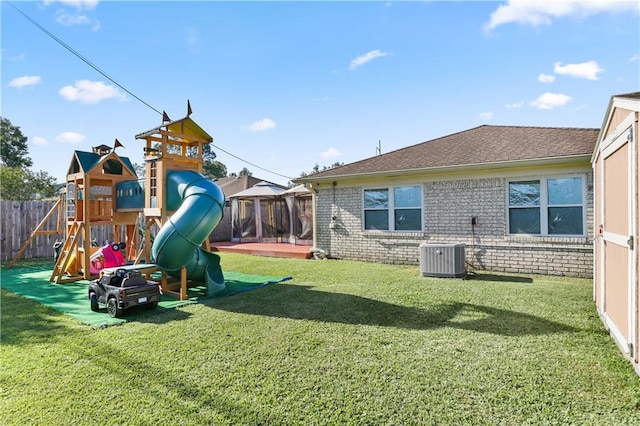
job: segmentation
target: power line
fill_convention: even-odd
[[[156,109],[120,84],[88,59],[67,44],[45,28],[43,27],[11,2],[6,2],[12,7],[38,28],[58,43],[92,68],[130,95],[154,111],[162,116],[162,112]]]
[[[12,3],[13,2],[8,1],[6,3],[8,4],[39,29],[58,43],[74,55],[117,86],[137,100],[152,110],[161,115],[164,114],[139,97],[119,83],[87,58],[78,52],[62,40],[49,31]],[[215,148],[243,162],[266,172],[291,180],[292,178],[269,170],[241,158],[219,147],[214,145]]]
[[[233,157],[241,161],[259,169],[278,176],[286,178],[290,180],[294,179],[293,178],[274,172],[247,161],[229,152],[224,150],[218,146],[212,144],[214,147],[220,151],[224,152],[224,153]]]

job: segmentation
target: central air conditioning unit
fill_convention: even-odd
[[[465,248],[464,244],[459,243],[451,244],[430,244],[424,243],[419,245],[420,255],[420,270],[421,276],[456,278],[460,278],[466,276]]]

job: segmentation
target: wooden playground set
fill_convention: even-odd
[[[191,109],[188,103],[188,112],[184,118],[172,121],[163,113],[163,124],[140,134],[134,137],[145,141],[144,153],[145,171],[144,181],[140,181],[129,158],[118,156],[115,149],[122,146],[116,138],[114,148],[104,145],[93,147],[93,152],[74,151],[67,175],[65,191],[60,193],[58,200],[35,229],[9,264],[9,269],[21,257],[29,245],[40,234],[64,234],[64,239],[58,248],[55,266],[50,277],[50,282],[57,284],[98,278],[100,271],[95,267],[100,248],[92,246],[92,226],[110,227],[116,243],[123,237],[126,245],[123,254],[126,264],[122,268],[137,269],[151,280],[151,274],[160,270],[161,276],[160,283],[163,293],[182,300],[187,299],[187,288],[191,283],[184,265],[178,273],[168,274],[152,262],[152,228],[161,229],[167,222],[182,200],[172,200],[166,189],[171,183],[166,180],[170,172],[190,171],[201,173],[203,164],[203,146],[213,142],[212,137],[190,118]],[[57,213],[57,230],[44,229],[49,220]],[[209,237],[197,242],[203,250],[210,251]]]

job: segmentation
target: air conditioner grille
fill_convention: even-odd
[[[420,270],[421,276],[442,277],[462,277],[466,276],[465,248],[464,244],[459,243],[453,244],[430,244],[424,243],[419,246],[420,252]]]

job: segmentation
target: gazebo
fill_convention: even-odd
[[[313,245],[313,224],[312,193],[303,185],[299,185],[288,190],[278,185],[263,181],[250,188],[229,196],[231,211],[232,242],[280,242],[301,245]]]
[[[285,191],[282,195],[286,203],[290,220],[289,239],[289,243],[303,245],[313,245],[313,219],[312,192],[303,185],[299,185]]]
[[[290,229],[288,209],[284,200],[281,196],[285,191],[284,187],[263,181],[250,188],[229,196],[231,204],[232,226],[232,242],[281,242],[288,238]]]

